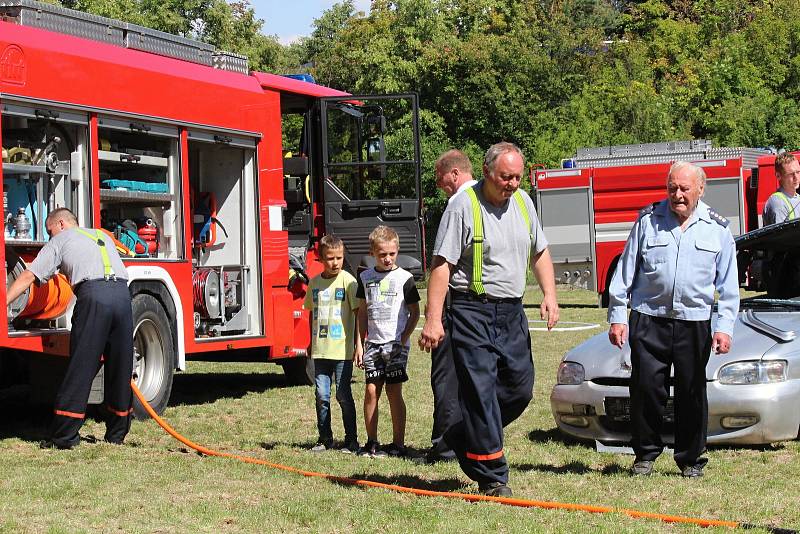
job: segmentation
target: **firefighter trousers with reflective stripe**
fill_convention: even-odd
[[[701,457],[706,447],[708,409],[706,390],[706,366],[711,352],[711,336],[710,321],[689,321],[651,316],[632,311],[630,317],[631,376],[630,387],[631,405],[632,443],[637,459],[655,460],[664,449],[662,436],[665,432],[663,418],[669,394],[670,367],[674,367],[674,430],[675,434],[674,461],[681,467],[706,465],[707,459]]]
[[[531,341],[527,319],[521,302],[486,302],[466,300],[453,300],[449,313],[450,342],[459,386],[459,398],[462,420],[447,431],[445,439],[455,452],[465,474],[483,486],[493,482],[508,483],[508,466],[503,449],[503,428],[521,415],[531,400],[534,380],[534,371],[531,353]]]
[[[76,302],[73,313],[70,346],[70,355],[67,370],[55,401],[55,413],[51,427],[51,439],[57,446],[70,447],[79,443],[79,430],[83,423],[92,382],[100,367],[104,364],[104,406],[102,411],[106,419],[106,429],[105,440],[121,444],[129,430],[132,399],[130,384],[133,361],[133,325],[130,293],[126,280],[88,280],[76,287]]]

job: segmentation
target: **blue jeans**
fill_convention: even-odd
[[[353,366],[353,361],[318,359],[314,359],[316,394],[317,425],[320,441],[329,441],[333,439],[330,410],[331,383],[335,378],[336,390],[336,399],[341,407],[345,436],[345,444],[357,441],[356,410],[351,389],[351,382]]]

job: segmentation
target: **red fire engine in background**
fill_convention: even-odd
[[[602,305],[607,307],[609,283],[632,226],[642,208],[665,197],[666,178],[671,163],[680,160],[691,161],[704,168],[707,178],[704,201],[730,221],[730,229],[735,236],[760,227],[761,213],[767,199],[778,187],[773,165],[775,156],[763,149],[714,147],[707,139],[634,145],[622,145],[580,149],[573,158],[563,160],[561,169],[536,170],[534,176],[537,204],[544,231],[548,239],[558,282],[597,291]]]
[[[217,51],[207,44],[31,0],[9,0],[0,5],[0,127],[5,225],[0,250],[6,264],[6,288],[48,240],[43,220],[54,207],[70,207],[84,227],[102,228],[116,239],[129,272],[135,320],[135,369],[138,386],[158,412],[169,400],[175,370],[184,370],[188,359],[255,359],[281,363],[289,379],[306,380],[306,351],[309,341],[308,313],[301,309],[307,278],[322,271],[314,260],[318,237],[335,232],[346,244],[346,267],[354,271],[368,251],[368,233],[378,224],[392,225],[400,235],[404,253],[401,264],[421,277],[423,271],[417,102],[416,95],[352,96],[301,80],[249,71],[244,57]],[[0,385],[25,376],[36,393],[57,380],[66,359],[73,299],[69,285],[57,277],[48,284],[33,288],[11,304],[0,322]],[[102,380],[95,380],[92,402],[102,401]]]

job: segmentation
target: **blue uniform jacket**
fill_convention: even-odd
[[[725,220],[700,200],[684,232],[670,208],[668,199],[643,209],[632,229],[610,285],[608,317],[609,323],[627,323],[627,307],[648,315],[694,321],[709,320],[716,290],[719,294],[718,312],[714,322],[713,331],[731,335],[739,304],[738,274],[734,240]]]

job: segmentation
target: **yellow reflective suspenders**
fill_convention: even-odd
[[[484,238],[481,206],[474,188],[470,187],[465,190],[471,200],[473,220],[473,264],[472,281],[470,282],[469,289],[476,294],[481,295],[486,294],[482,281],[483,245]],[[513,197],[519,207],[524,218],[532,241],[531,247],[535,246],[537,237],[535,227],[533,235],[530,233],[531,225],[531,220],[529,211],[525,203],[521,192],[518,190],[514,192]]]
[[[788,209],[787,218],[786,220],[791,220],[797,218],[797,214],[795,214],[795,208],[790,201],[787,195],[782,191],[777,191],[775,194],[780,196],[786,205]],[[783,222],[782,220],[778,222]]]
[[[104,277],[107,279],[115,277],[115,274],[112,269],[106,245],[99,230],[95,230],[95,235],[90,234],[89,232],[81,228],[76,228],[76,230],[93,241],[99,246],[104,269]]]

